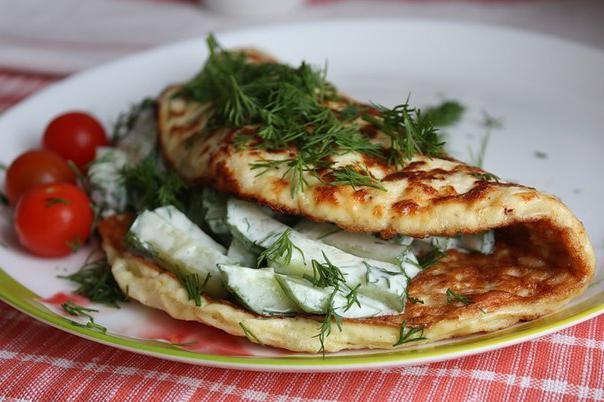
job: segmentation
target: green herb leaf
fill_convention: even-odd
[[[329,182],[330,185],[335,186],[347,185],[352,187],[355,191],[359,187],[363,186],[368,187],[375,188],[382,191],[387,191],[380,181],[372,176],[366,167],[360,165],[356,167],[350,165],[333,170],[330,174],[333,178],[333,180]]]
[[[437,249],[434,249],[418,259],[418,262],[422,269],[425,269],[432,265],[433,265],[440,261],[445,255],[445,253]]]
[[[128,193],[128,201],[132,209],[137,212],[154,209],[166,205],[173,205],[182,211],[185,207],[183,201],[187,192],[187,188],[182,180],[174,170],[161,170],[158,166],[156,161],[152,157],[148,157],[139,164],[135,166],[124,168],[121,172],[125,187]]]
[[[304,257],[303,251],[290,240],[291,229],[289,228],[279,235],[275,241],[258,256],[257,261],[257,265],[259,268],[264,261],[274,261],[279,259],[283,264],[288,265],[291,261],[294,249],[298,251],[303,259]],[[274,234],[271,234],[266,238],[274,236]]]
[[[417,327],[407,327],[407,322],[405,319],[402,323],[400,330],[399,339],[393,346],[397,346],[411,342],[415,341],[424,340],[428,338],[423,337],[423,328]]]
[[[313,286],[323,288],[331,286],[338,288],[339,284],[345,282],[344,276],[341,270],[337,266],[333,265],[323,251],[322,254],[325,262],[323,263],[313,259],[311,263],[313,270],[313,276],[304,275],[304,278],[312,282]]]
[[[204,280],[202,282],[198,273],[194,273],[177,276],[179,280],[187,292],[189,300],[194,300],[196,306],[201,306],[201,297],[204,293],[208,282],[211,276],[212,275],[208,272]]]
[[[397,166],[402,166],[404,162],[417,154],[432,156],[439,156],[443,154],[443,148],[444,142],[439,135],[438,131],[429,120],[424,118],[419,109],[411,108],[407,101],[390,109],[380,105],[374,105],[380,112],[379,118],[367,114],[363,116],[365,120],[381,129],[384,133],[390,137],[391,143],[388,160],[389,164]]]
[[[321,353],[325,358],[325,341],[327,337],[331,334],[332,328],[332,321],[335,321],[337,327],[341,332],[341,324],[342,318],[335,311],[334,304],[334,300],[337,293],[339,289],[336,287],[332,292],[328,300],[328,308],[326,313],[321,323],[319,333],[314,337],[318,337],[321,345],[318,353]]]
[[[98,310],[94,309],[87,308],[76,304],[71,301],[69,301],[61,305],[64,311],[65,311],[70,315],[80,317],[84,317],[88,318],[88,322],[86,324],[82,324],[75,321],[71,321],[71,324],[81,327],[88,328],[95,330],[104,334],[107,332],[107,328],[101,325],[96,323],[93,318],[89,313],[94,312],[98,312]]]
[[[252,340],[261,345],[264,345],[260,340],[250,329],[245,326],[243,322],[239,322],[239,325],[242,329],[245,335],[248,339],[248,340],[252,341]]]
[[[427,108],[424,118],[431,122],[432,125],[438,127],[444,127],[453,125],[460,120],[465,110],[465,107],[457,101],[453,100],[447,100],[438,105]]]
[[[45,205],[47,208],[59,204],[69,205],[70,203],[70,201],[62,198],[50,197],[45,199]]]
[[[471,304],[473,302],[471,297],[461,294],[460,294],[456,292],[451,289],[447,289],[446,291],[447,303],[450,303],[459,302],[465,305]]]
[[[59,278],[67,279],[79,285],[76,289],[75,293],[86,297],[92,301],[105,304],[114,307],[119,308],[117,301],[126,301],[127,298],[120,289],[111,272],[111,268],[106,259],[102,258],[95,260],[91,260],[92,253],[78,271],[72,274],[64,276],[59,276]]]

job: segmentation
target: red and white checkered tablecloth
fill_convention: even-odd
[[[406,401],[459,400],[477,401],[490,400],[529,400],[533,401],[604,400],[604,316],[539,339],[488,353],[445,362],[412,367],[362,372],[325,374],[287,374],[250,372],[209,368],[168,361],[123,351],[79,338],[38,322],[0,302],[0,400],[38,400],[43,401],[88,400],[92,401],[109,400],[250,400],[254,401],[277,400],[316,401],[339,400],[402,400]],[[63,74],[31,72],[33,65],[2,66],[0,54],[0,112],[28,95],[61,78]],[[5,41],[14,47],[14,38]],[[0,47],[4,38],[0,27]],[[155,1],[161,5],[169,0]]]

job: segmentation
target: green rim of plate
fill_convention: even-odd
[[[476,353],[484,350],[507,346],[524,339],[530,339],[580,322],[604,312],[604,292],[599,293],[576,305],[554,314],[527,323],[521,326],[455,342],[416,349],[406,349],[358,355],[328,355],[324,358],[320,355],[299,355],[270,357],[244,356],[230,356],[206,354],[183,350],[176,346],[158,341],[144,340],[109,334],[103,334],[90,329],[73,325],[70,319],[54,312],[38,301],[40,297],[18,282],[0,268],[0,299],[19,310],[43,322],[72,334],[130,351],[141,352],[155,356],[176,360],[242,368],[249,367],[308,367],[312,366],[327,367],[384,366],[414,362],[443,360],[447,358]]]

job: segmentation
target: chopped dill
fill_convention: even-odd
[[[94,255],[92,253],[85,261],[81,268],[76,272],[72,274],[64,276],[58,278],[67,279],[79,285],[76,289],[74,293],[87,297],[90,301],[101,303],[113,307],[119,308],[117,301],[126,301],[127,297],[120,289],[111,272],[110,266],[105,258],[93,260],[90,258]]]
[[[293,254],[294,249],[298,251],[304,260],[303,251],[291,241],[290,236],[292,230],[289,228],[279,235],[276,240],[259,255],[257,259],[257,267],[261,266],[264,261],[273,261],[280,259],[282,263],[286,265],[290,264]],[[271,234],[266,238],[275,236],[275,234]]]
[[[60,204],[69,205],[70,203],[70,201],[62,198],[50,197],[45,199],[45,206],[48,208],[55,205]]]
[[[447,303],[450,303],[459,302],[465,305],[471,304],[473,302],[471,297],[461,294],[456,292],[451,289],[447,289],[446,291]]]
[[[423,256],[419,258],[418,257],[418,262],[422,269],[425,269],[435,264],[440,261],[440,259],[444,257],[445,253],[435,248]]]
[[[264,345],[256,335],[248,328],[247,327],[243,322],[239,322],[239,325],[242,329],[245,335],[250,341],[254,341],[259,344],[262,345]]]
[[[423,118],[420,110],[410,107],[407,100],[406,102],[396,106],[390,109],[380,105],[375,105],[381,114],[379,118],[366,114],[363,119],[381,129],[390,139],[391,144],[388,157],[388,163],[396,166],[400,166],[407,160],[417,154],[421,154],[429,156],[439,156],[443,154],[443,142],[437,130],[428,119]]]
[[[453,100],[444,100],[441,104],[432,107],[426,108],[426,113],[424,114],[424,118],[431,122],[433,126],[440,127],[452,126],[460,120],[465,110],[465,107],[457,101]]]
[[[73,253],[77,253],[81,248],[83,244],[82,243],[81,239],[76,235],[73,239],[65,241],[65,243],[70,249]]]
[[[400,330],[399,339],[393,346],[398,346],[409,342],[423,340],[428,339],[423,336],[423,328],[419,327],[407,327],[407,322],[405,319],[402,323]]]
[[[337,266],[333,265],[323,251],[322,254],[325,261],[326,262],[322,263],[313,259],[311,262],[313,270],[313,276],[304,275],[304,278],[310,281],[313,285],[313,286],[323,288],[331,286],[338,287],[340,283],[344,283],[345,279],[343,273]]]
[[[90,313],[93,312],[98,312],[98,310],[84,307],[76,304],[71,301],[66,302],[61,305],[64,311],[71,315],[71,316],[84,317],[88,318],[88,322],[86,324],[82,324],[75,321],[70,321],[72,325],[92,329],[104,334],[107,332],[107,328],[95,322],[94,319]]]
[[[374,178],[368,170],[367,168],[359,165],[358,168],[349,165],[344,167],[333,170],[330,174],[334,179],[328,183],[331,185],[336,186],[346,185],[351,186],[355,191],[359,187],[363,186],[368,187],[375,188],[382,191],[387,191],[378,179]]]
[[[128,193],[128,201],[132,209],[137,212],[142,211],[147,209],[151,210],[166,205],[173,205],[182,211],[184,207],[182,199],[187,189],[183,181],[174,170],[161,170],[153,157],[148,157],[137,165],[124,168],[120,173]]]
[[[338,315],[335,311],[334,302],[335,297],[338,292],[338,287],[335,287],[330,296],[328,300],[328,307],[323,319],[321,323],[319,333],[314,336],[318,338],[321,345],[317,353],[321,353],[325,358],[325,341],[327,337],[331,334],[332,328],[332,321],[335,321],[337,327],[341,332],[342,317]]]
[[[500,178],[497,176],[493,174],[485,172],[486,173],[475,173],[471,175],[481,181],[490,181],[499,182]]]
[[[194,273],[177,275],[177,277],[185,289],[187,293],[190,300],[194,300],[195,306],[201,306],[201,297],[204,293],[208,282],[212,275],[208,272],[204,280],[202,281],[198,273]]]

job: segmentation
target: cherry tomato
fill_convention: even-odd
[[[75,183],[75,176],[64,159],[52,152],[45,150],[33,150],[23,154],[13,161],[7,170],[5,184],[5,190],[8,198],[11,204],[16,204],[20,196],[32,188],[42,184],[46,184],[62,182]]]
[[[65,255],[79,248],[88,239],[93,221],[93,214],[88,196],[78,187],[69,183],[57,183],[34,188],[20,198],[15,211],[15,227],[20,243],[28,250],[41,256],[53,257]]]
[[[44,148],[55,152],[66,159],[74,162],[80,169],[85,170],[87,164],[94,160],[96,147],[108,145],[108,140],[104,129],[97,119],[89,114],[82,112],[69,112],[58,116],[50,122],[45,131],[43,139],[43,146]]]

